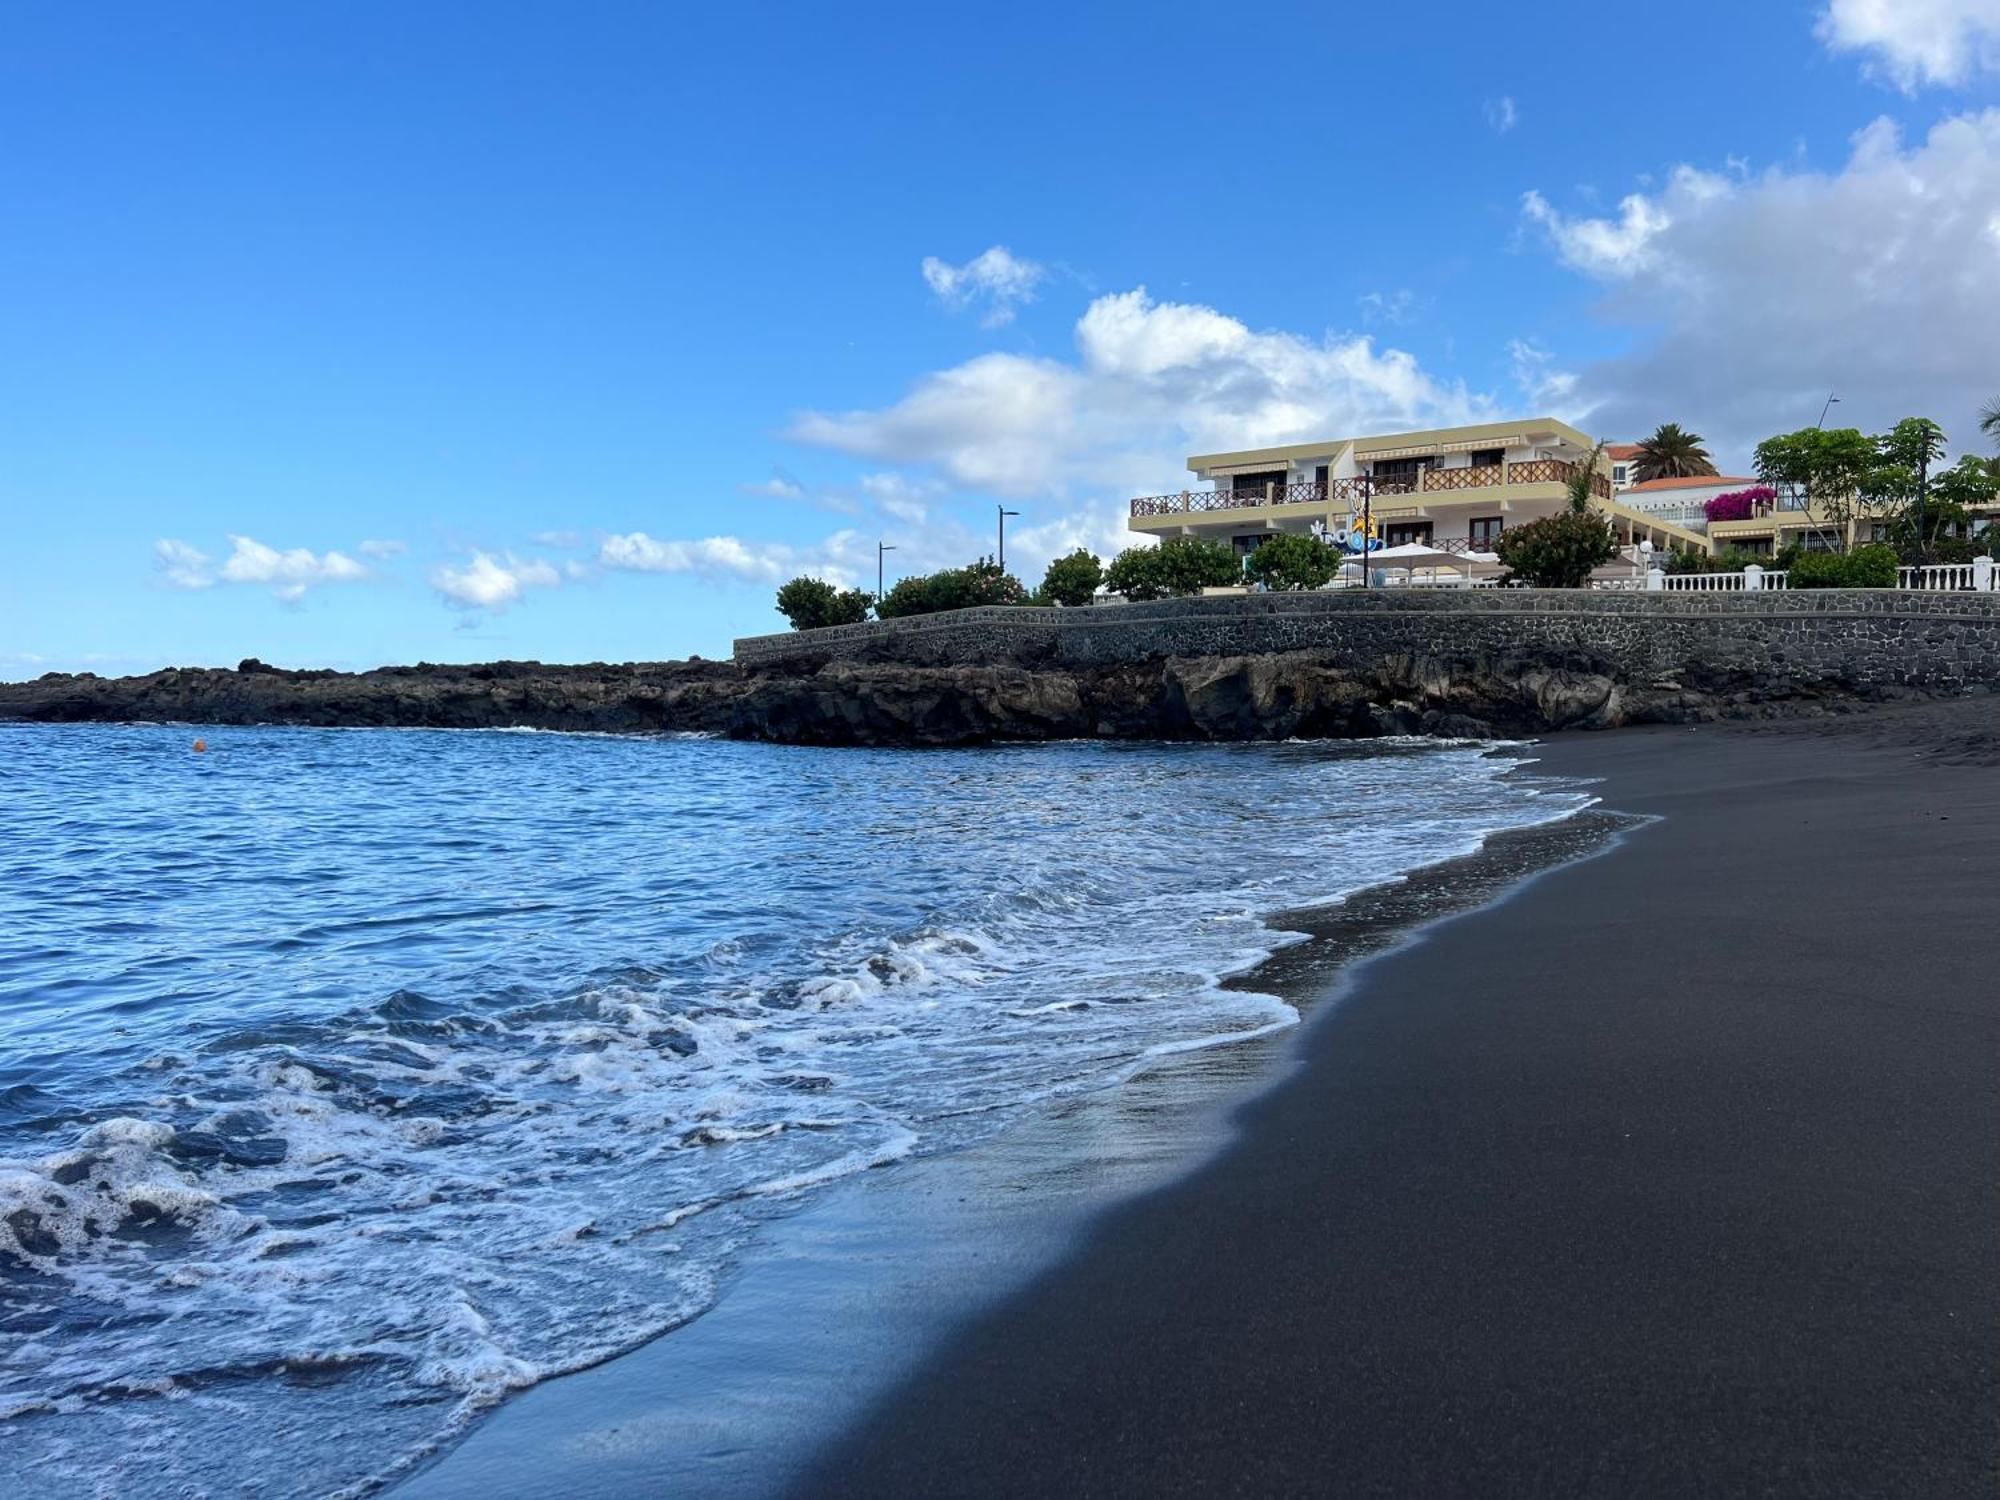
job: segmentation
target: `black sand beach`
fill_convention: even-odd
[[[1601,857],[1563,867],[1362,973],[1352,992],[1309,1024],[1301,1068],[1240,1113],[1241,1136],[1207,1166],[1103,1217],[1060,1265],[979,1318],[816,1460],[800,1495],[1763,1493],[1992,1494],[1995,1479],[1996,1081],[2000,1034],[1993,890],[2000,867],[2000,715],[1984,701],[1761,726],[1645,731],[1561,740],[1541,750],[1548,769],[1603,776],[1606,805],[1659,818]]]

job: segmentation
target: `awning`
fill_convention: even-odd
[[[1245,474],[1287,472],[1291,466],[1283,460],[1252,463],[1213,466],[1203,469],[1202,474],[1213,477],[1225,477]]]

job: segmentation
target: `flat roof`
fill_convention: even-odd
[[[1567,424],[1549,417],[1529,418],[1449,428],[1392,433],[1189,456],[1186,466],[1191,470],[1266,462],[1275,467],[1301,459],[1336,455],[1352,443],[1357,459],[1387,451],[1489,441],[1503,447],[1507,441],[1554,437],[1588,451],[1596,441]]]

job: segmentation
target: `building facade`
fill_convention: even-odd
[[[1581,432],[1550,417],[1191,456],[1187,467],[1204,487],[1131,500],[1129,529],[1153,537],[1198,536],[1219,541],[1245,556],[1274,533],[1351,530],[1366,518],[1386,546],[1418,544],[1453,553],[1490,551],[1506,529],[1561,512],[1568,503],[1568,484],[1590,460],[1596,444]],[[1698,530],[1632,505],[1614,492],[1610,460],[1600,452],[1591,478],[1592,507],[1605,516],[1622,545],[1707,551],[1707,541]]]

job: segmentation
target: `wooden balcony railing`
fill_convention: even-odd
[[[1395,476],[1336,479],[1325,485],[1310,483],[1275,484],[1235,490],[1191,491],[1132,499],[1129,510],[1133,517],[1248,510],[1281,505],[1337,503],[1353,510],[1368,496],[1375,502],[1425,494],[1448,493],[1509,484],[1568,483],[1579,466],[1556,458],[1535,460],[1461,468],[1432,468]],[[1601,473],[1593,475],[1592,494],[1607,500],[1613,495],[1609,478]]]

